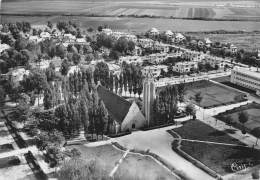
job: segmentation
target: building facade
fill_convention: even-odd
[[[255,71],[252,71],[248,69],[240,67],[235,67],[231,72],[231,82],[240,86],[245,87],[252,90],[256,91],[256,94],[259,95],[260,95],[260,73]]]
[[[156,95],[155,92],[156,87],[155,86],[154,80],[151,74],[148,74],[145,79],[143,85],[143,112],[145,116],[145,119],[149,128],[152,119],[153,105]]]

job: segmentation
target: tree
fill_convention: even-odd
[[[70,68],[70,65],[67,59],[64,59],[61,65],[60,71],[63,76],[66,76]]]
[[[184,102],[184,97],[186,93],[187,89],[185,84],[183,83],[182,83],[177,86],[178,94],[178,98],[180,102]]]
[[[122,37],[118,39],[115,44],[113,48],[115,50],[123,54],[126,54],[129,47],[128,46],[128,42],[126,38]]]
[[[203,98],[201,92],[197,92],[195,95],[195,101],[200,105],[201,102]]]
[[[44,97],[43,101],[44,107],[45,109],[49,109],[53,107],[53,102],[52,91],[49,85],[45,90],[44,93]]]
[[[15,49],[18,51],[25,49],[28,44],[28,40],[24,38],[21,37],[17,39],[15,43]]]
[[[0,84],[0,107],[4,105],[5,101],[6,94],[4,89]]]
[[[256,142],[256,146],[258,144],[258,140],[260,137],[260,127],[258,127],[254,128],[251,132],[251,134],[255,136],[257,138]]]
[[[244,125],[249,119],[248,113],[245,111],[243,111],[239,113],[239,122]],[[242,132],[244,135],[246,133],[245,129],[243,129]]]
[[[107,64],[103,62],[98,62],[95,66],[94,75],[94,79],[96,84],[99,80],[100,81],[102,85],[107,87],[108,85],[108,80],[107,82],[109,75],[109,69]]]
[[[47,25],[51,30],[53,27],[53,26],[52,22],[48,21],[47,24]]]
[[[62,60],[64,58],[67,52],[65,51],[67,51],[65,46],[64,46],[61,44],[60,44],[56,46],[56,56],[60,57]]]
[[[233,121],[233,118],[231,116],[227,116],[225,119],[227,125],[231,126],[230,127],[230,129]]]
[[[186,113],[190,116],[192,116],[196,114],[196,110],[194,105],[192,104],[188,104],[185,108]]]
[[[78,65],[80,61],[81,58],[79,54],[77,53],[73,53],[72,59],[75,65]]]
[[[121,54],[121,53],[115,50],[111,50],[109,56],[111,59],[118,60]]]
[[[94,58],[94,57],[92,53],[88,54],[86,54],[85,57],[85,61],[90,62],[95,59]]]

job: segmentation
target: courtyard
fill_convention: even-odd
[[[231,124],[236,127],[240,129],[244,128],[245,126],[246,131],[250,133],[254,128],[259,127],[260,127],[260,104],[255,103],[251,103],[249,104],[223,112],[216,116],[216,118],[221,120],[225,122],[227,117],[231,117],[232,121]],[[248,115],[248,120],[244,125],[244,127],[239,121],[239,113],[243,111],[246,112]]]

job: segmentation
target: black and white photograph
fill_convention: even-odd
[[[0,180],[260,180],[260,0],[0,0]]]

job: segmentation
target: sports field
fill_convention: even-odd
[[[217,84],[213,83],[209,81],[201,81],[193,83],[188,87],[187,95],[186,95],[188,99],[189,99],[198,105],[202,107],[207,108],[221,106],[235,103],[243,101],[244,99],[245,94],[242,93],[233,89]],[[200,103],[195,101],[195,96],[197,93],[201,93],[202,99]]]
[[[249,0],[239,1],[235,1],[229,0],[225,1],[209,0],[211,1],[201,0],[187,0],[183,1],[161,0],[154,1],[142,0],[137,0],[133,1],[127,0],[118,0],[114,1],[110,0],[100,0],[96,1],[90,0],[78,0],[74,1],[62,0],[32,0],[28,1],[22,0],[4,0],[2,3],[2,8],[1,12],[9,14],[15,13],[20,14],[49,14],[51,13],[56,14],[60,13],[65,14],[74,14],[104,16],[127,16],[131,15],[138,16],[155,16],[181,18],[200,18],[213,19],[258,20],[260,19],[259,2]]]

